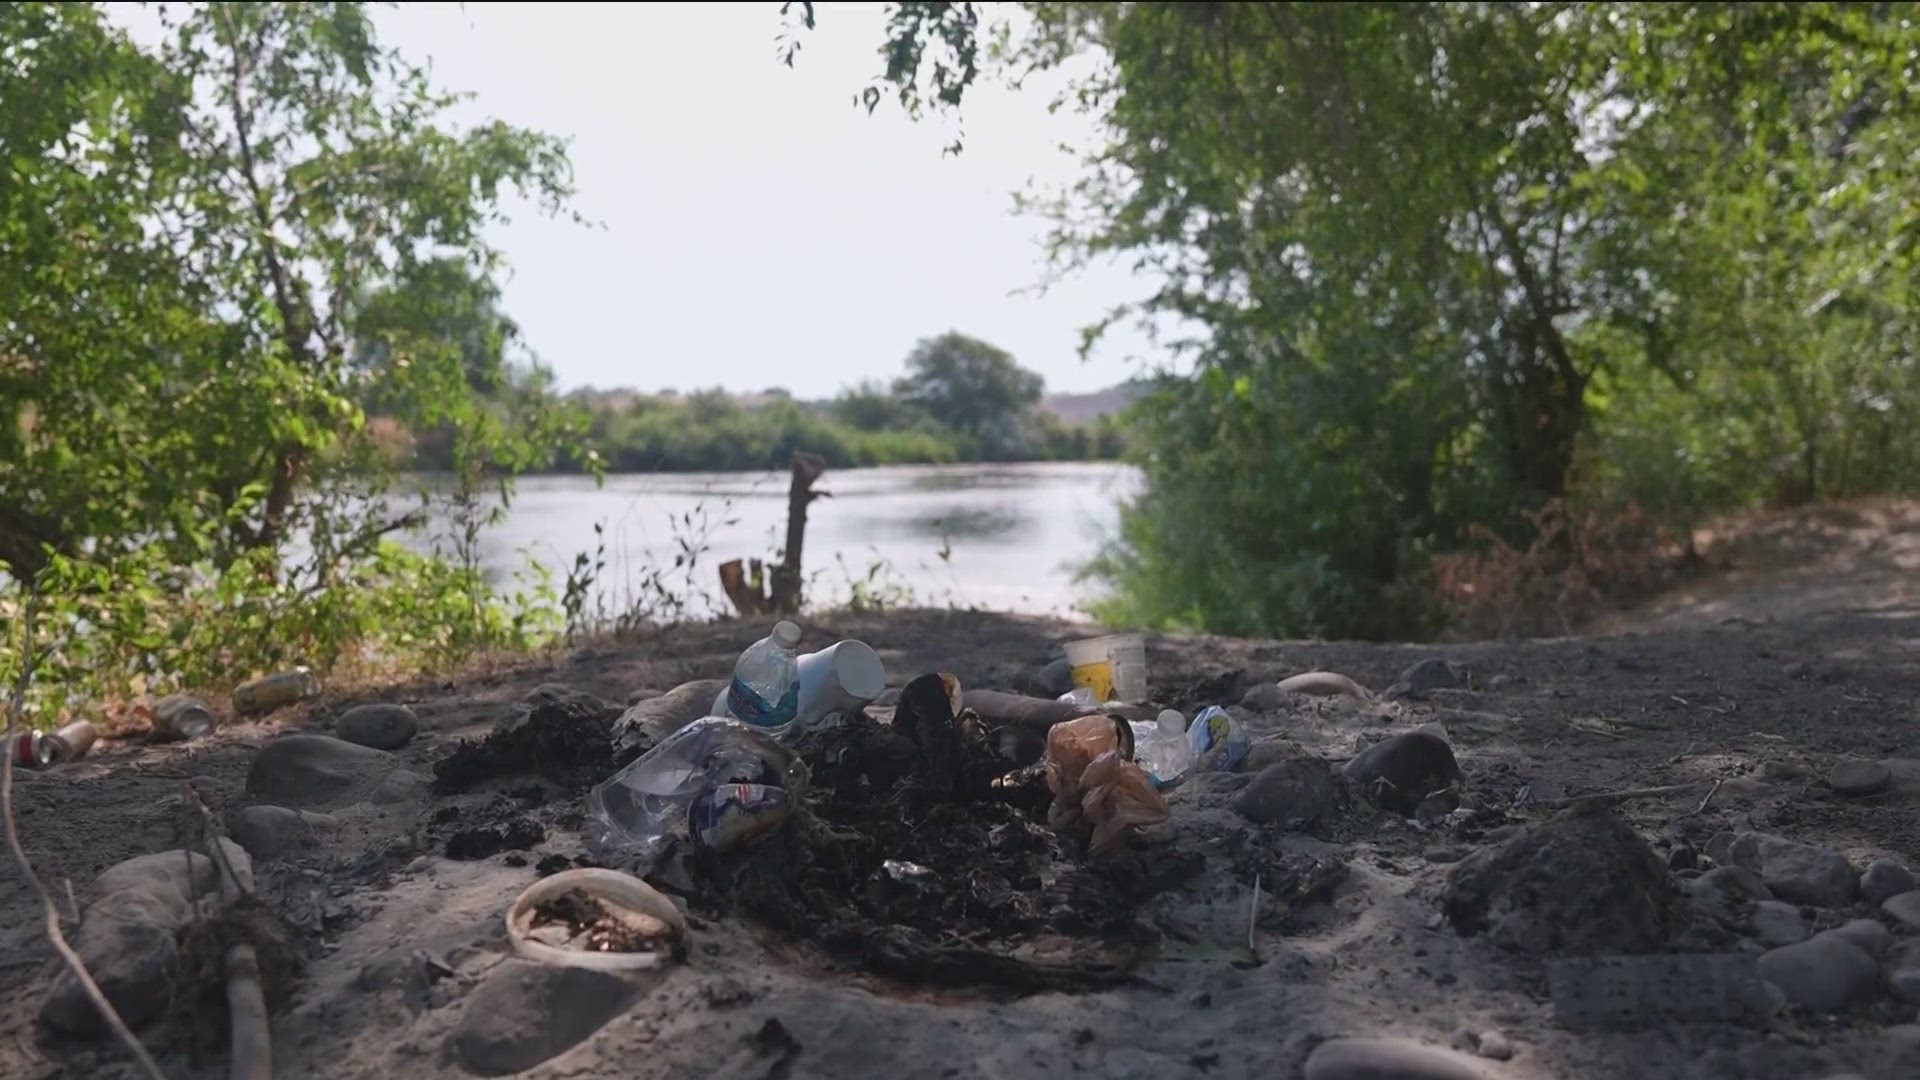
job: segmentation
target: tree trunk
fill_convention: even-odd
[[[760,560],[750,560],[751,576],[746,561],[734,559],[721,564],[718,570],[723,590],[740,616],[750,618],[772,613],[786,615],[796,613],[801,606],[803,589],[802,560],[808,508],[813,499],[828,497],[830,493],[813,490],[812,486],[825,471],[824,459],[806,452],[798,451],[793,454],[786,542],[781,562],[771,568],[769,575]]]

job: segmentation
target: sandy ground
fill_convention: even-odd
[[[1510,954],[1444,923],[1438,904],[1459,856],[1496,840],[1360,809],[1309,832],[1254,828],[1194,783],[1172,794],[1172,818],[1139,838],[1144,859],[1204,856],[1202,873],[1141,903],[1137,920],[1158,942],[1153,956],[1119,987],[1073,992],[915,986],[880,978],[748,919],[697,917],[687,961],[630,988],[631,1003],[578,1044],[524,1074],[536,1077],[1003,1077],[1008,1076],[1295,1077],[1323,1039],[1387,1034],[1445,1047],[1463,1031],[1497,1031],[1513,1044],[1511,1060],[1475,1062],[1486,1078],[1902,1078],[1920,1075],[1920,1053],[1888,1032],[1916,1020],[1914,1005],[1885,997],[1841,1015],[1791,1011],[1752,1021],[1665,1020],[1635,1027],[1576,1023],[1555,1012],[1546,987],[1546,957]],[[1662,857],[1726,829],[1758,829],[1839,850],[1859,866],[1886,856],[1920,868],[1920,798],[1840,799],[1820,781],[1834,762],[1860,758],[1920,769],[1920,515],[1901,510],[1841,523],[1811,561],[1749,562],[1692,593],[1668,596],[1584,638],[1437,647],[1150,637],[1148,654],[1156,699],[1189,709],[1301,671],[1331,668],[1382,691],[1414,660],[1441,655],[1471,669],[1470,688],[1438,691],[1424,701],[1294,700],[1244,719],[1252,730],[1340,760],[1379,738],[1437,720],[1455,744],[1469,795],[1514,825],[1547,819],[1549,810],[1513,806],[1522,787],[1535,799],[1684,782],[1732,781],[1698,814],[1701,790],[1625,803],[1623,815]],[[581,853],[577,799],[536,795],[547,836],[532,849],[463,862],[445,857],[446,837],[528,787],[511,777],[458,794],[352,808],[290,858],[257,866],[262,889],[306,962],[274,1024],[277,1077],[465,1077],[451,1040],[463,1024],[485,1026],[483,987],[504,968],[503,911],[547,855]],[[756,629],[720,626],[622,642],[466,682],[406,685],[317,703],[179,747],[107,743],[85,761],[20,779],[20,826],[32,860],[60,892],[69,880],[83,901],[97,872],[128,857],[192,844],[196,827],[179,794],[189,778],[216,803],[243,805],[243,782],[257,749],[290,731],[327,732],[345,706],[374,699],[412,704],[423,730],[398,756],[424,778],[461,738],[479,738],[531,687],[554,682],[622,703],[632,691],[724,675]],[[854,635],[880,648],[893,686],[925,671],[953,671],[969,687],[1009,686],[1085,627],[978,614],[913,613],[810,623],[808,645]],[[26,890],[9,869],[0,881],[0,1077],[135,1076],[117,1048],[49,1039],[36,1020],[55,967]],[[226,1075],[224,1042],[185,1007],[143,1033],[172,1078]],[[1254,876],[1307,856],[1341,860],[1349,871],[1329,895],[1301,903],[1254,892]],[[1820,926],[1872,911],[1858,905],[1803,912]]]

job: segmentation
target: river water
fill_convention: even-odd
[[[1095,554],[1117,523],[1117,501],[1137,491],[1136,471],[1115,463],[1030,463],[1005,465],[915,466],[829,471],[816,487],[832,494],[810,507],[804,551],[809,603],[844,601],[858,582],[891,600],[1037,614],[1077,615],[1098,586],[1074,582],[1074,569]],[[479,536],[479,558],[496,584],[509,585],[530,556],[561,575],[578,554],[605,545],[596,597],[605,612],[660,606],[663,594],[689,600],[688,615],[708,615],[726,609],[715,568],[730,557],[771,559],[784,541],[789,475],[782,473],[634,474],[608,477],[603,487],[579,477],[524,477],[502,521]],[[445,550],[445,522],[412,542]]]

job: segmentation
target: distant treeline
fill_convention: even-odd
[[[586,412],[583,442],[592,454],[556,459],[548,468],[561,472],[585,472],[596,466],[612,472],[734,471],[783,468],[797,449],[820,455],[830,467],[987,462],[1114,459],[1126,449],[1119,418],[1107,415],[1087,423],[1067,421],[1040,408],[1043,385],[1037,374],[1019,368],[1005,352],[956,333],[923,342],[908,359],[908,374],[889,386],[871,382],[850,388],[828,402],[802,402],[779,390],[744,396],[713,388],[689,394],[594,392],[572,395],[571,402]],[[433,470],[451,463],[451,436],[416,438],[416,464]]]

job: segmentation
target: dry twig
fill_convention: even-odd
[[[5,840],[20,873],[40,900],[47,938],[112,1031],[151,1080],[165,1080],[163,1072],[98,986],[82,959],[67,941],[60,927],[60,912],[49,890],[35,871],[19,839],[13,804],[14,759],[13,740],[21,733],[26,695],[36,666],[35,637],[40,594],[37,584],[30,586],[23,619],[25,636],[22,652],[22,666],[11,695],[7,717],[4,764],[0,764],[0,823],[4,826]]]
[[[228,1004],[231,1021],[230,1080],[271,1080],[271,1032],[256,947],[244,936],[236,936],[226,949],[225,960]],[[241,873],[228,857],[221,828],[212,813],[190,784],[183,786],[187,801],[198,809],[205,822],[208,851],[220,870],[222,898],[230,913],[255,902],[251,872]]]

